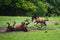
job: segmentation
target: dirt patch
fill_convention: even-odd
[[[46,21],[46,24],[54,24],[58,22],[55,21]]]
[[[34,28],[28,27],[29,32],[30,31],[41,30],[55,30],[57,29],[47,28]],[[5,31],[8,29],[6,28],[8,27],[0,27],[0,33],[9,33]],[[10,31],[13,32],[18,32],[16,31]]]
[[[0,27],[0,33],[6,32],[7,28],[8,27]]]
[[[29,27],[27,29],[30,31],[34,30],[32,31],[37,30],[55,30],[60,29],[60,28],[41,28],[43,27],[37,28],[33,28]],[[7,27],[0,27],[0,33],[6,33]],[[46,24],[55,24],[57,22],[53,21],[47,21]],[[14,32],[16,32],[15,30]],[[11,32],[12,32],[12,31],[11,30]]]

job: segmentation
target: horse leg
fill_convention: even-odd
[[[13,27],[9,28],[12,30],[10,31],[14,31],[14,28]]]
[[[27,32],[29,30],[25,27],[24,26],[23,31]]]
[[[34,22],[34,26],[37,26],[38,22]]]
[[[47,22],[42,23],[46,26],[47,26],[46,23]]]
[[[10,27],[7,27],[7,28],[6,32],[10,32],[11,31]]]
[[[41,28],[43,25],[43,23],[41,23]]]

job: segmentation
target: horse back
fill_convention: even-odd
[[[43,18],[38,18],[37,17],[36,22],[44,22],[46,20]]]
[[[19,25],[15,25],[14,28],[20,28],[22,26],[18,24]]]

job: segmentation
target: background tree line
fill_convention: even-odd
[[[0,0],[0,15],[3,15],[8,16],[6,15],[11,16],[30,16],[34,14],[36,14],[40,16],[59,16],[60,14],[60,0]]]

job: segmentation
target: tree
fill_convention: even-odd
[[[13,15],[11,16],[15,15],[19,16],[18,15],[22,16],[22,15],[26,16],[30,16],[34,14],[36,14],[40,16],[52,15],[53,14],[58,16],[59,14],[60,16],[60,0],[0,0],[0,15]]]

